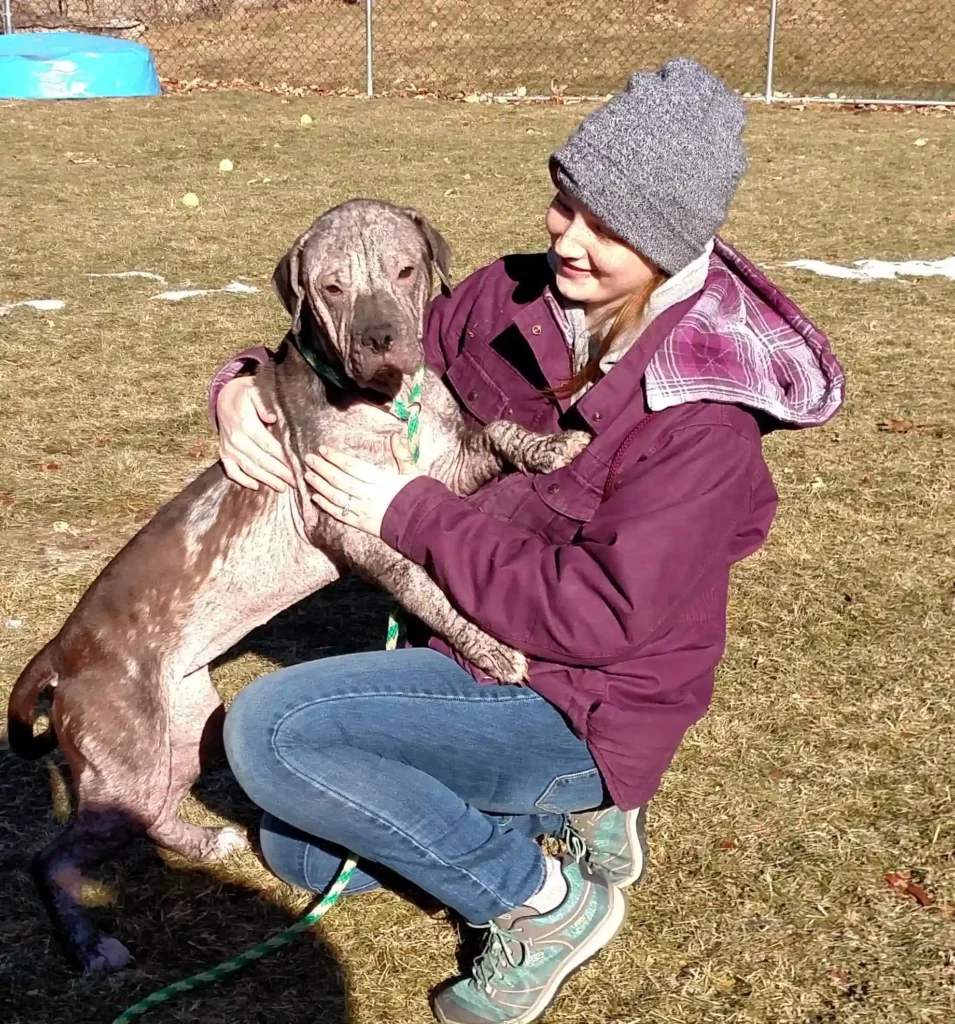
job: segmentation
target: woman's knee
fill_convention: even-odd
[[[258,791],[262,785],[268,786],[278,766],[274,742],[275,732],[283,716],[288,712],[290,693],[281,683],[280,672],[256,680],[246,686],[233,700],[225,716],[223,739],[227,759],[237,780],[250,798],[261,805]]]

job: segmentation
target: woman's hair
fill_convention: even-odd
[[[554,394],[560,397],[569,397],[574,395],[584,387],[594,382],[599,373],[601,361],[619,339],[635,328],[643,314],[654,291],[667,279],[667,275],[658,269],[644,287],[637,290],[616,309],[607,314],[590,327],[591,332],[599,332],[602,328],[606,328],[598,351],[590,358],[585,366],[564,383],[554,389]]]

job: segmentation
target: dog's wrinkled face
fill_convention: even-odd
[[[447,244],[427,221],[413,211],[371,200],[353,200],[323,214],[296,242],[276,268],[272,283],[292,317],[299,347],[326,361],[339,361],[346,375],[361,387],[374,389],[390,396],[397,393],[403,375],[411,374],[423,359],[422,336],[423,315],[431,295],[435,271],[447,288],[450,251]]]

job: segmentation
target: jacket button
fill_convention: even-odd
[[[547,491],[550,494],[554,494],[558,493],[560,489],[560,485],[556,483],[548,484]]]
[[[466,397],[468,401],[474,401],[477,397],[477,392],[472,390],[468,393]]]
[[[542,327],[539,325],[534,325],[532,328],[532,334],[536,335],[540,335],[542,332]]]
[[[602,415],[599,411],[595,411],[592,415],[593,421],[598,422],[602,419]]]

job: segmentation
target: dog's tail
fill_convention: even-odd
[[[28,664],[15,683],[8,703],[8,738],[11,749],[20,757],[28,760],[37,759],[53,751],[57,745],[57,739],[51,724],[43,733],[34,736],[34,725],[36,717],[36,705],[45,688],[56,685],[57,674],[51,663],[48,651],[45,647]]]

